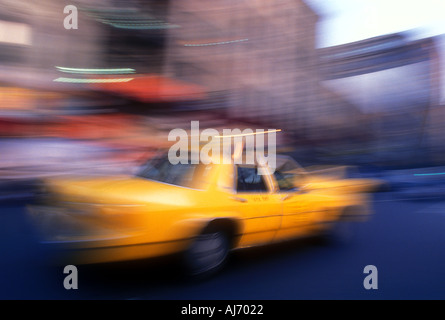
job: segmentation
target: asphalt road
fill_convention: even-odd
[[[64,279],[63,266],[54,266],[48,263],[48,254],[36,243],[37,237],[25,217],[26,200],[0,204],[0,299],[122,299],[193,300],[197,299],[212,300],[249,300],[344,299],[445,299],[445,199],[397,200],[391,193],[375,194],[374,208],[376,213],[368,222],[358,225],[353,241],[347,244],[333,245],[308,240],[235,252],[222,272],[209,279],[201,281],[188,281],[178,276],[176,266],[169,260],[137,262],[91,266],[78,266],[78,289],[65,290],[63,284]],[[364,269],[368,264],[377,267],[377,289],[365,289],[363,283],[366,276]]]

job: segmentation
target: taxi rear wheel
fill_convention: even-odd
[[[228,235],[225,231],[216,229],[211,230],[205,231],[196,237],[188,248],[184,253],[183,259],[185,270],[188,276],[201,277],[210,275],[221,269],[225,263],[230,249],[230,240]]]

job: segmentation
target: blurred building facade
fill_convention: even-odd
[[[75,4],[48,0],[33,2],[19,0],[17,1],[2,0],[0,4],[1,10],[0,20],[7,26],[2,32],[18,35],[23,41],[4,41],[0,42],[2,54],[0,64],[4,69],[3,76],[12,74],[7,74],[8,68],[20,68],[24,78],[31,73],[42,82],[47,81],[46,75],[52,77],[51,73],[55,72],[54,66],[63,66],[72,64],[82,66],[86,68],[101,65],[102,45],[100,41],[101,33],[100,25],[80,14],[78,16],[80,27],[76,30],[68,30],[63,27],[64,18],[68,15],[63,13],[64,7],[69,4]],[[21,33],[27,34],[21,37]]]
[[[126,103],[118,97],[108,94],[97,94],[96,90],[84,82],[97,76],[83,70],[96,69],[128,69],[140,73],[162,74],[163,61],[166,35],[166,29],[174,27],[166,23],[169,0],[133,1],[105,0],[86,1],[82,0],[65,1],[41,0],[36,2],[22,1],[0,0],[0,79],[2,95],[0,98],[4,106],[27,106],[27,111],[37,112],[50,110],[64,112],[69,109],[83,109],[82,112],[94,112],[95,107],[116,107]],[[66,29],[64,22],[72,12],[63,12],[67,5],[75,6],[77,10],[77,29]],[[29,89],[28,94],[16,94],[16,87]],[[70,73],[60,68],[72,69]],[[63,77],[64,82],[55,80]],[[107,78],[113,78],[113,73]]]
[[[1,0],[0,5],[1,9],[0,20],[3,32],[16,34],[3,41],[0,37],[0,44],[2,53],[0,57],[0,65],[21,67],[29,69],[37,68],[42,71],[41,75],[55,71],[54,66],[63,66],[75,68],[133,68],[142,73],[148,72],[157,73],[161,71],[164,43],[166,37],[165,30],[173,26],[167,24],[165,20],[168,13],[168,0],[133,1],[101,0],[88,1],[82,0],[65,1],[41,0],[36,2]],[[64,13],[64,8],[68,5],[76,6],[78,22],[76,29],[66,29],[63,22],[71,12]]]
[[[226,109],[226,113],[229,118],[245,120],[272,128],[281,128],[291,134],[302,134],[310,121],[311,113],[316,112],[319,102],[319,81],[317,69],[317,56],[315,48],[316,26],[318,16],[301,0],[257,1],[217,1],[205,2],[193,0],[171,2],[169,19],[183,27],[170,30],[165,69],[166,74],[206,86],[209,92],[216,93],[218,98],[217,104]]]
[[[68,2],[46,0],[33,4],[23,1],[0,0],[5,21],[13,20],[22,26],[28,34],[24,42],[19,44],[0,44],[7,47],[2,54],[11,56],[0,61],[4,80],[24,86],[58,90],[88,92],[90,87],[52,82],[57,77],[79,78],[84,76],[63,74],[55,66],[84,69],[93,68],[133,68],[137,73],[161,75],[171,79],[176,79],[202,86],[208,94],[208,99],[182,103],[183,110],[222,109],[225,118],[251,122],[260,127],[281,128],[287,133],[301,139],[320,139],[333,122],[331,114],[348,116],[351,105],[339,97],[334,104],[342,107],[333,107],[332,97],[320,84],[317,52],[315,47],[318,16],[303,0],[214,1],[206,2],[194,0],[159,0],[141,1],[97,0],[93,1],[75,0]],[[63,10],[68,3],[78,8],[78,29],[67,30],[62,26],[66,15]],[[64,106],[66,100],[50,104]],[[66,103],[74,103],[76,99],[71,99]],[[331,136],[338,130],[331,130]]]

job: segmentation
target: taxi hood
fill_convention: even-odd
[[[375,179],[360,179],[358,178],[342,179],[324,180],[319,177],[311,177],[306,179],[304,184],[301,187],[307,190],[314,190],[327,189],[331,191],[345,193],[361,193],[374,192],[382,185],[382,181]]]
[[[113,177],[93,177],[77,178],[69,177],[46,180],[44,184],[47,193],[57,201],[103,204],[132,204],[163,203],[171,205],[173,203],[176,205],[189,204],[189,198],[187,194],[196,190],[181,187],[133,176],[117,176]],[[175,201],[171,201],[174,197]]]

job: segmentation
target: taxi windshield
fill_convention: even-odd
[[[184,163],[172,164],[169,160],[167,156],[150,160],[140,167],[136,174],[137,177],[156,181],[179,186],[202,189],[208,182],[208,176],[211,169],[211,165],[198,164]]]

